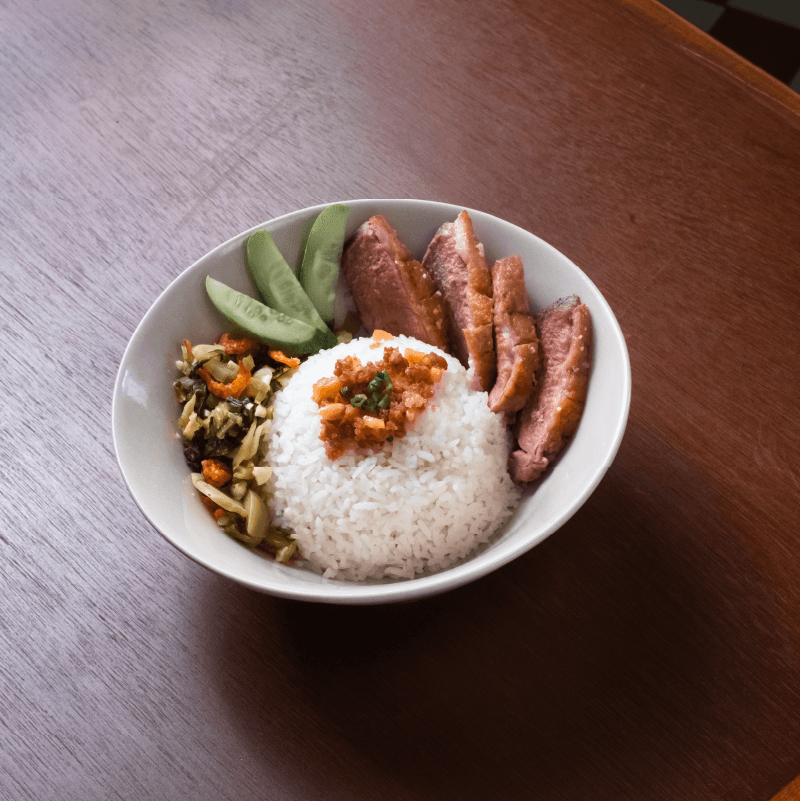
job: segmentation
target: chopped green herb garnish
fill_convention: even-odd
[[[379,371],[369,385],[369,390],[374,393],[380,389],[382,385],[388,383],[391,387],[391,382],[388,374],[384,371]]]
[[[370,396],[360,394],[353,397],[350,401],[352,405],[367,411],[385,410],[390,407],[393,384],[387,372],[385,371],[379,371],[373,379],[369,382],[368,388]],[[343,395],[348,388],[343,388],[340,392]]]

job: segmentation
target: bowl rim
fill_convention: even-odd
[[[616,457],[627,425],[630,407],[632,386],[630,360],[624,336],[614,313],[604,296],[589,277],[563,253],[530,231],[490,213],[460,205],[429,200],[402,198],[362,198],[324,203],[292,211],[253,226],[220,243],[180,272],[160,293],[150,306],[130,336],[120,361],[113,388],[111,418],[111,432],[117,462],[124,481],[138,508],[153,528],[172,546],[196,563],[210,571],[256,591],[283,598],[311,602],[353,605],[401,602],[427,597],[462,586],[497,570],[533,548],[565,524],[583,505],[597,487]],[[238,576],[224,565],[219,565],[197,553],[189,552],[155,523],[135,488],[123,460],[120,443],[123,423],[121,407],[122,384],[139,336],[174,287],[203,262],[221,251],[234,247],[253,232],[274,226],[291,224],[294,218],[306,220],[333,203],[339,203],[354,207],[374,205],[418,207],[421,203],[433,211],[456,215],[462,210],[515,228],[578,270],[593,289],[609,320],[621,361],[620,367],[623,375],[622,398],[611,437],[611,446],[581,493],[535,538],[520,543],[514,548],[479,561],[471,558],[441,572],[389,583],[362,583],[327,580],[329,584],[311,584],[293,587],[271,586],[268,573],[264,582],[257,582]],[[328,586],[334,587],[333,593],[325,592]]]

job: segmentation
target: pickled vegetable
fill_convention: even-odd
[[[269,524],[269,512],[266,505],[259,495],[252,490],[247,490],[243,503],[246,513],[246,531],[248,536],[257,539],[259,543],[264,537],[267,531]]]

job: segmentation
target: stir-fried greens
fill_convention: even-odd
[[[192,471],[192,481],[217,523],[225,532],[248,545],[270,551],[280,563],[289,561],[296,552],[296,544],[287,531],[270,525],[268,480],[272,469],[262,464],[266,455],[266,434],[271,426],[273,397],[290,380],[300,361],[249,339],[234,339],[225,333],[218,344],[201,344],[193,346],[187,341],[183,341],[181,359],[176,363],[181,376],[174,385],[177,400],[182,404],[182,412],[178,420],[186,461]]]

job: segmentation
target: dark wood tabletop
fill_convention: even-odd
[[[800,797],[800,430],[800,97],[650,0],[497,0],[491,3],[325,0],[261,3],[244,0],[7,0],[0,5],[0,255],[3,406],[0,657],[0,797],[11,799],[381,799],[592,799],[764,801]],[[629,424],[616,460],[591,498],[561,530],[515,562],[461,590],[406,605],[339,607],[282,600],[245,589],[192,563],[151,528],[125,489],[110,437],[111,397],[117,366],[137,323],[169,282],[212,247],[253,225],[301,207],[359,197],[413,197],[446,201],[503,217],[549,241],[588,273],[613,307],[628,343],[634,384]]]

